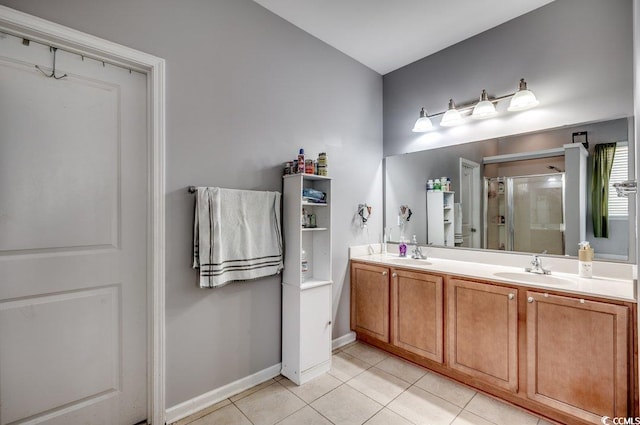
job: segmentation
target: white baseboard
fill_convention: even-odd
[[[355,341],[356,340],[356,336],[355,332],[350,332],[338,338],[337,338],[332,341],[332,350],[334,350]]]
[[[205,408],[255,386],[279,375],[281,368],[281,363],[272,366],[228,384],[224,386],[213,390],[171,407],[166,410],[165,420],[167,425],[184,418]]]
[[[243,391],[266,381],[279,375],[281,370],[281,363],[272,366],[228,384],[222,387],[218,388],[166,409],[165,419],[167,424],[170,424],[184,418]],[[332,341],[332,349],[336,349],[346,345],[356,340],[356,333],[350,332]]]

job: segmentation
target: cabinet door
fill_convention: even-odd
[[[357,263],[352,263],[351,270],[351,328],[355,331],[378,339],[385,342],[389,342],[389,268]]]
[[[447,284],[448,308],[448,363],[451,368],[499,387],[516,392],[518,387],[517,365],[518,357],[517,341],[518,333],[517,293],[516,289],[463,280],[451,279]]]
[[[300,320],[301,353],[300,362],[300,370],[302,374],[307,370],[318,365],[329,361],[331,356],[331,339],[332,319],[331,321],[332,310],[331,306],[332,300],[332,287],[330,284],[308,289],[301,291]]]
[[[392,327],[392,343],[401,348],[437,362],[443,363],[443,278],[438,276],[395,269],[392,273],[391,287],[392,311],[391,319]]]
[[[603,416],[616,417],[626,417],[628,413],[628,336],[629,316],[628,307],[527,291],[527,397],[597,424]]]

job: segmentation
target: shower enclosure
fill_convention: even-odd
[[[564,173],[525,176],[484,178],[484,247],[490,249],[540,253],[545,251],[549,254],[563,255],[565,251],[564,241],[565,221],[564,195],[565,177]]]

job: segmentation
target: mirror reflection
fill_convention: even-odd
[[[419,243],[450,247],[473,248],[576,256],[579,242],[586,240],[594,247],[597,260],[635,261],[635,205],[626,198],[618,198],[612,186],[615,182],[634,179],[633,143],[628,143],[633,118],[623,118],[609,121],[567,127],[422,151],[385,158],[385,233],[389,241],[398,242],[403,238],[408,242],[415,234]],[[594,162],[599,170],[611,168],[608,180],[599,173],[593,174]],[[608,188],[608,196],[601,197],[603,185]]]

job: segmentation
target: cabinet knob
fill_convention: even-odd
[[[392,273],[392,277],[396,278],[397,277],[397,273],[393,272],[395,273]]]
[[[513,293],[509,293],[508,295],[508,299],[511,300],[512,300],[516,297],[515,296]]]
[[[327,327],[328,326],[332,325],[332,321],[328,321],[327,323]]]
[[[534,300],[533,297],[528,297],[527,299],[528,303],[533,303]]]
[[[387,271],[383,271],[382,274],[384,276],[388,275],[387,274]]]

